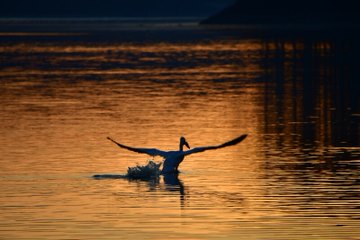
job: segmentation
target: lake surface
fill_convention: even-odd
[[[70,31],[3,32],[0,37],[0,181],[0,239],[360,239],[360,137],[359,64],[360,49],[353,36],[338,34],[293,33],[285,35],[264,33],[259,30],[243,30],[206,28],[186,25],[170,29],[168,25],[149,29],[123,28],[105,32]],[[245,133],[249,134],[247,139],[235,146],[188,156],[179,167],[181,172],[177,177],[140,181],[121,179],[92,179],[93,174],[125,174],[128,167],[146,164],[150,157],[120,149],[105,138],[109,136],[124,144],[140,147],[154,147],[166,150],[177,149],[180,136],[185,136],[191,147],[219,144]]]

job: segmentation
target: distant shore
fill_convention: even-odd
[[[332,0],[327,1],[321,0],[314,2],[307,0],[302,1],[301,4],[297,3],[290,4],[284,0],[270,1],[261,1],[247,2],[239,1],[216,14],[200,22],[200,24],[207,25],[241,25],[245,24],[270,25],[325,25],[360,25],[360,9],[351,2],[344,0],[340,3],[336,1]]]

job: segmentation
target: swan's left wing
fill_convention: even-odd
[[[155,148],[142,148],[132,147],[122,144],[119,143],[109,137],[106,138],[111,141],[120,147],[134,152],[140,153],[147,154],[151,156],[160,156],[165,157],[167,156],[167,152],[166,151],[162,151]]]
[[[226,147],[229,146],[235,145],[239,143],[244,140],[247,136],[247,134],[245,134],[232,140],[219,145],[212,146],[198,147],[185,151],[184,152],[185,157],[187,155],[188,155],[201,152],[208,150],[213,150]]]

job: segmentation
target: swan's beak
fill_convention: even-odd
[[[184,143],[187,148],[190,149],[190,147],[188,143],[186,142]]]

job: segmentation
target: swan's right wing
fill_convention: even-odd
[[[185,156],[188,155],[205,151],[209,150],[213,150],[230,146],[235,145],[239,143],[244,140],[247,136],[247,134],[245,134],[232,140],[219,145],[212,146],[198,147],[185,151],[184,154]]]
[[[151,156],[159,156],[166,157],[166,151],[162,151],[155,148],[139,148],[127,146],[119,143],[109,137],[106,138],[111,141],[120,147],[134,152],[140,153],[147,154]]]

